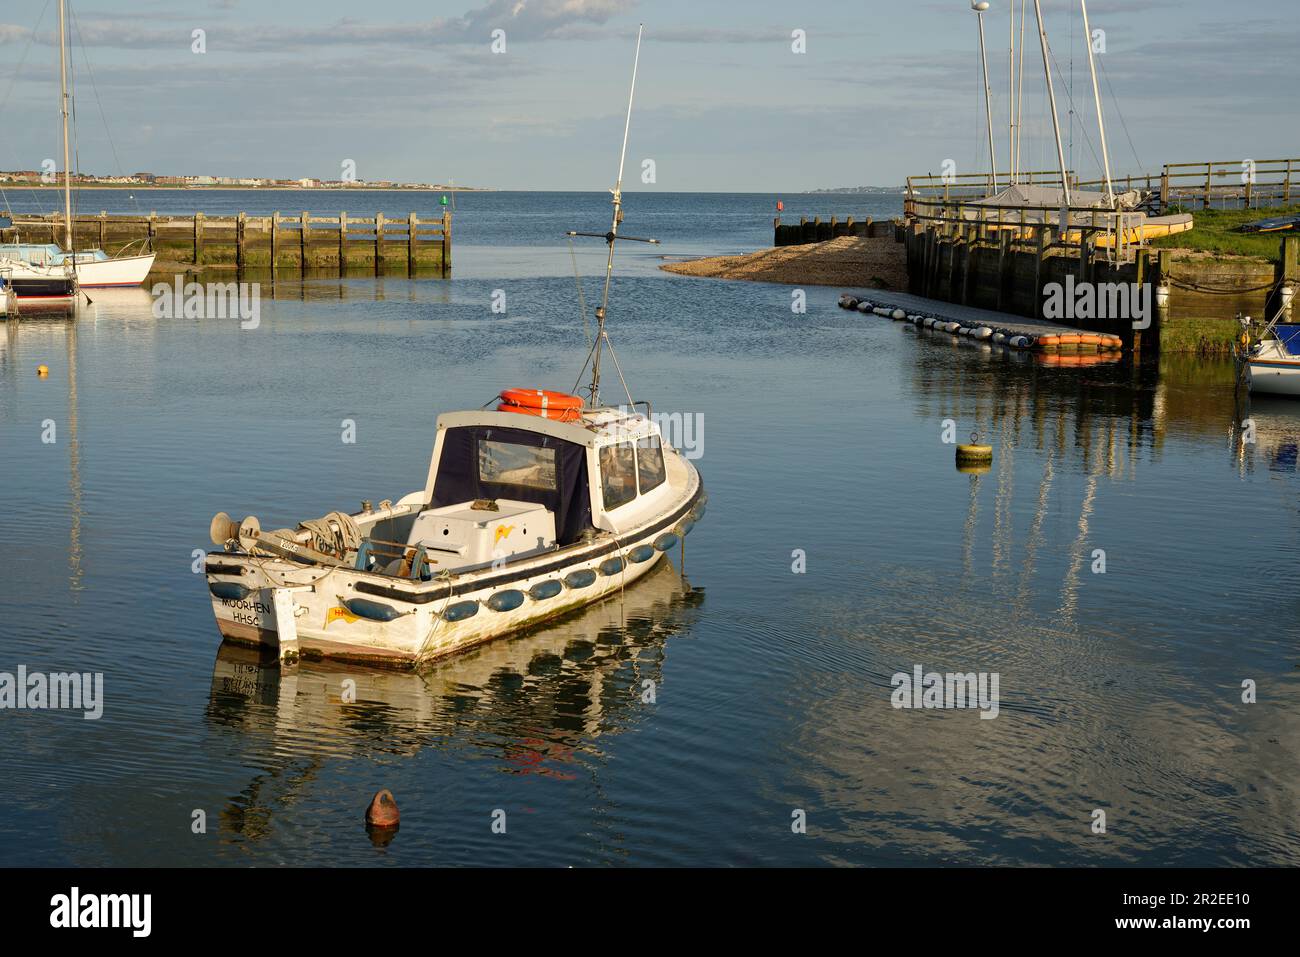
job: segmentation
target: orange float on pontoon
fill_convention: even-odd
[[[501,403],[496,410],[537,416],[563,421],[575,421],[580,418],[583,405],[582,397],[548,390],[513,388],[504,390],[500,394]]]

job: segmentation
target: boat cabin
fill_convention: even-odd
[[[108,261],[110,257],[101,249],[87,249],[69,253],[56,244],[37,244],[9,243],[0,245],[0,258],[6,258],[43,266],[60,266],[73,259],[77,263],[99,262]]]
[[[401,501],[419,507],[414,515],[384,523],[383,537],[395,537],[407,547],[402,562],[388,561],[374,570],[426,580],[448,571],[463,572],[517,560],[591,541],[605,533],[620,535],[661,511],[670,495],[664,446],[658,427],[646,416],[634,411],[607,408],[575,411],[562,419],[508,411],[457,412],[440,416],[425,488]]]

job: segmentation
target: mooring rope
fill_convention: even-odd
[[[299,527],[311,533],[313,545],[320,551],[334,551],[342,558],[347,552],[357,550],[361,544],[362,536],[356,521],[350,514],[334,510],[321,518],[303,521]]]
[[[1279,281],[1271,281],[1261,285],[1243,288],[1239,287],[1214,286],[1183,279],[1171,274],[1166,277],[1172,286],[1213,295],[1239,295],[1274,289],[1280,285]]]

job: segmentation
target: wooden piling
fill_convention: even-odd
[[[303,211],[301,215],[300,228],[300,269],[305,272],[308,266],[309,233],[310,223],[310,217],[308,211]]]
[[[408,215],[407,269],[409,275],[414,275],[416,270],[416,244],[417,220],[414,211]]]
[[[375,218],[374,261],[376,275],[382,272],[383,254],[384,224],[384,219],[383,214],[377,212]]]
[[[348,229],[347,213],[341,210],[339,218],[338,249],[338,272],[340,276],[344,276],[346,272],[347,257],[346,250],[347,233]]]
[[[451,226],[451,216],[449,211],[444,210],[442,222],[442,262],[441,271],[444,276],[449,274],[450,268]]]
[[[270,233],[269,237],[270,253],[270,268],[274,271],[277,267],[279,223],[280,217],[279,210],[273,212],[270,222]]]
[[[204,215],[201,211],[194,214],[193,233],[193,262],[198,265],[202,264],[203,244]]]
[[[238,272],[242,272],[245,267],[246,219],[246,213],[240,212],[237,217],[236,224],[236,267]]]

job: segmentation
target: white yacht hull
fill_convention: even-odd
[[[1300,396],[1300,357],[1288,355],[1277,340],[1268,340],[1262,344],[1259,353],[1246,359],[1248,387],[1252,393],[1286,396]]]
[[[91,288],[139,286],[143,283],[152,267],[155,259],[154,252],[144,255],[109,259],[100,261],[78,262],[75,267],[80,286]]]

